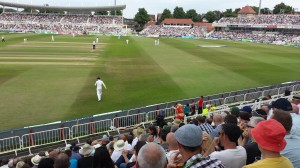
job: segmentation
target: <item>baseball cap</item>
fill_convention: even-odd
[[[282,124],[277,121],[274,119],[270,119],[268,120],[259,122],[251,131],[251,133],[253,137],[259,146],[264,149],[275,152],[279,152],[283,150],[287,144],[284,138],[286,133],[286,131]]]
[[[193,124],[188,124],[181,127],[177,130],[176,131],[174,135],[177,141],[181,144],[188,147],[196,147],[201,145],[202,141],[202,131],[200,127]]]
[[[292,111],[292,106],[290,102],[286,99],[282,98],[280,98],[278,99],[272,103],[272,107],[275,108],[280,109],[286,111]]]

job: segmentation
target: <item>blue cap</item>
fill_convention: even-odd
[[[202,141],[202,131],[200,127],[193,124],[188,124],[181,127],[176,131],[174,135],[177,141],[182,145],[189,147],[196,147],[201,145]]]

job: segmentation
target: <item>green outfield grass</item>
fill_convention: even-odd
[[[299,80],[300,49],[296,48],[261,44],[227,41],[160,38],[160,46],[154,46],[154,38],[130,37],[123,37],[119,40],[115,37],[100,37],[100,43],[95,51],[92,50],[92,42],[97,36],[77,36],[73,39],[71,35],[55,35],[55,42],[51,42],[51,35],[17,34],[5,34],[6,42],[0,44],[0,109],[1,113],[0,122],[0,130],[3,130],[87,116],[100,113],[133,108],[164,102],[200,96],[273,84],[295,80]],[[97,102],[96,90],[94,85],[97,75],[103,79],[108,89],[103,91],[103,99],[101,103]],[[200,48],[199,45],[226,45],[226,48]],[[23,38],[28,38],[28,43],[23,43]],[[129,46],[124,42],[129,38]]]

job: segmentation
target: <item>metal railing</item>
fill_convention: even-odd
[[[104,120],[87,123],[75,125],[74,124],[71,128],[71,136],[74,140],[75,138],[79,141],[78,139],[84,137],[96,134],[98,134],[110,131],[112,129],[113,123],[112,125],[112,120],[108,119],[106,120]]]
[[[25,134],[21,136],[14,136],[6,138],[0,139],[0,154],[2,154],[14,151],[17,156],[17,151],[22,150],[28,148],[31,154],[30,148],[45,145],[61,142],[65,142],[65,144],[67,140],[72,140],[77,139],[79,142],[79,138],[107,132],[118,130],[122,128],[126,128],[133,127],[143,124],[151,123],[156,120],[157,113],[160,113],[164,115],[166,119],[173,119],[176,113],[174,108],[170,107],[142,113],[138,112],[137,114],[128,115],[129,113],[125,116],[117,117],[110,119],[95,121],[91,120],[88,122],[81,124],[72,125],[71,127],[64,127],[37,132],[30,131],[30,134]],[[299,93],[300,91],[300,84],[296,84],[296,85],[280,87],[275,89],[270,87],[266,90],[262,91],[256,91],[251,93],[239,94],[243,91],[236,91],[233,97],[226,93],[228,97],[216,99],[205,101],[213,104],[219,104],[218,108],[214,111],[209,113],[209,115],[217,113],[221,113],[225,111],[229,111],[231,106],[234,105],[241,109],[244,106],[249,106],[253,109],[260,108],[262,104],[269,103],[274,100],[259,101],[257,102],[250,102],[246,100],[258,99],[261,96],[272,95],[274,99],[278,97],[282,97],[285,91],[288,90],[292,92],[292,94]],[[285,97],[286,98],[292,98],[292,95]]]
[[[20,137],[18,136],[13,136],[15,137],[3,138],[5,139],[0,139],[0,153],[15,152],[15,155],[17,155],[17,151],[22,149],[22,142]]]
[[[131,115],[119,117],[115,117],[113,120],[113,124],[115,128],[125,128],[130,127],[141,124],[141,123],[146,122],[147,116],[146,118],[146,113],[139,113],[137,114]]]
[[[32,132],[28,134],[24,134],[21,138],[22,142],[22,148],[24,149],[28,148],[31,154],[30,148],[39,146],[51,144],[64,141],[69,140],[71,139],[71,135],[70,128],[68,127],[64,127],[62,128],[54,129],[38,132]]]

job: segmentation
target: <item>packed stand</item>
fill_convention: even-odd
[[[122,30],[122,17],[116,16],[103,16],[81,15],[72,15],[50,14],[37,14],[15,13],[2,13],[0,16],[0,30],[6,30],[22,32],[29,32],[46,31],[55,32],[61,34],[81,34],[85,32],[90,33],[88,32],[103,33],[105,34],[110,33],[120,33]]]
[[[154,25],[150,25],[140,32],[140,35],[151,36],[153,35],[167,37],[176,37],[189,36],[200,37],[204,37],[206,33],[206,27],[199,26],[191,27],[186,27],[178,26],[174,27],[168,26]]]
[[[281,24],[282,25],[300,25],[300,15],[292,15],[281,14],[277,15],[255,15],[255,16],[251,18],[233,17],[224,17],[219,20],[218,23],[233,24],[262,24],[277,25]]]
[[[7,159],[5,158],[1,160],[1,164],[7,167],[30,168],[106,168],[174,168],[178,167],[191,168],[198,168],[202,167],[215,168],[221,168],[225,167],[235,168],[274,167],[283,167],[287,168],[300,167],[300,117],[299,113],[300,101],[300,94],[293,96],[291,102],[284,98],[280,98],[269,104],[262,104],[260,108],[255,110],[248,106],[241,108],[233,107],[228,111],[208,117],[205,115],[205,109],[198,111],[195,105],[203,105],[203,97],[200,98],[199,102],[192,102],[183,106],[178,103],[173,106],[178,115],[178,110],[184,112],[184,116],[176,116],[172,122],[164,121],[164,112],[158,109],[156,122],[146,129],[143,127],[137,127],[128,133],[120,134],[116,137],[103,135],[102,139],[96,140],[88,140],[83,144],[78,147],[75,143],[69,144],[63,149],[50,149],[45,152],[40,152],[37,154],[19,158]],[[185,116],[193,115],[192,119]],[[270,99],[268,95],[264,100]]]
[[[293,34],[283,33],[275,32],[277,33],[267,32],[259,32],[257,33],[249,31],[245,32],[246,31],[214,31],[210,36],[210,38],[216,39],[220,39],[233,40],[239,41],[244,39],[248,39],[253,42],[264,43],[270,44],[274,43],[275,44],[280,44],[295,43],[299,45],[300,43],[300,39],[299,41],[300,34]]]

